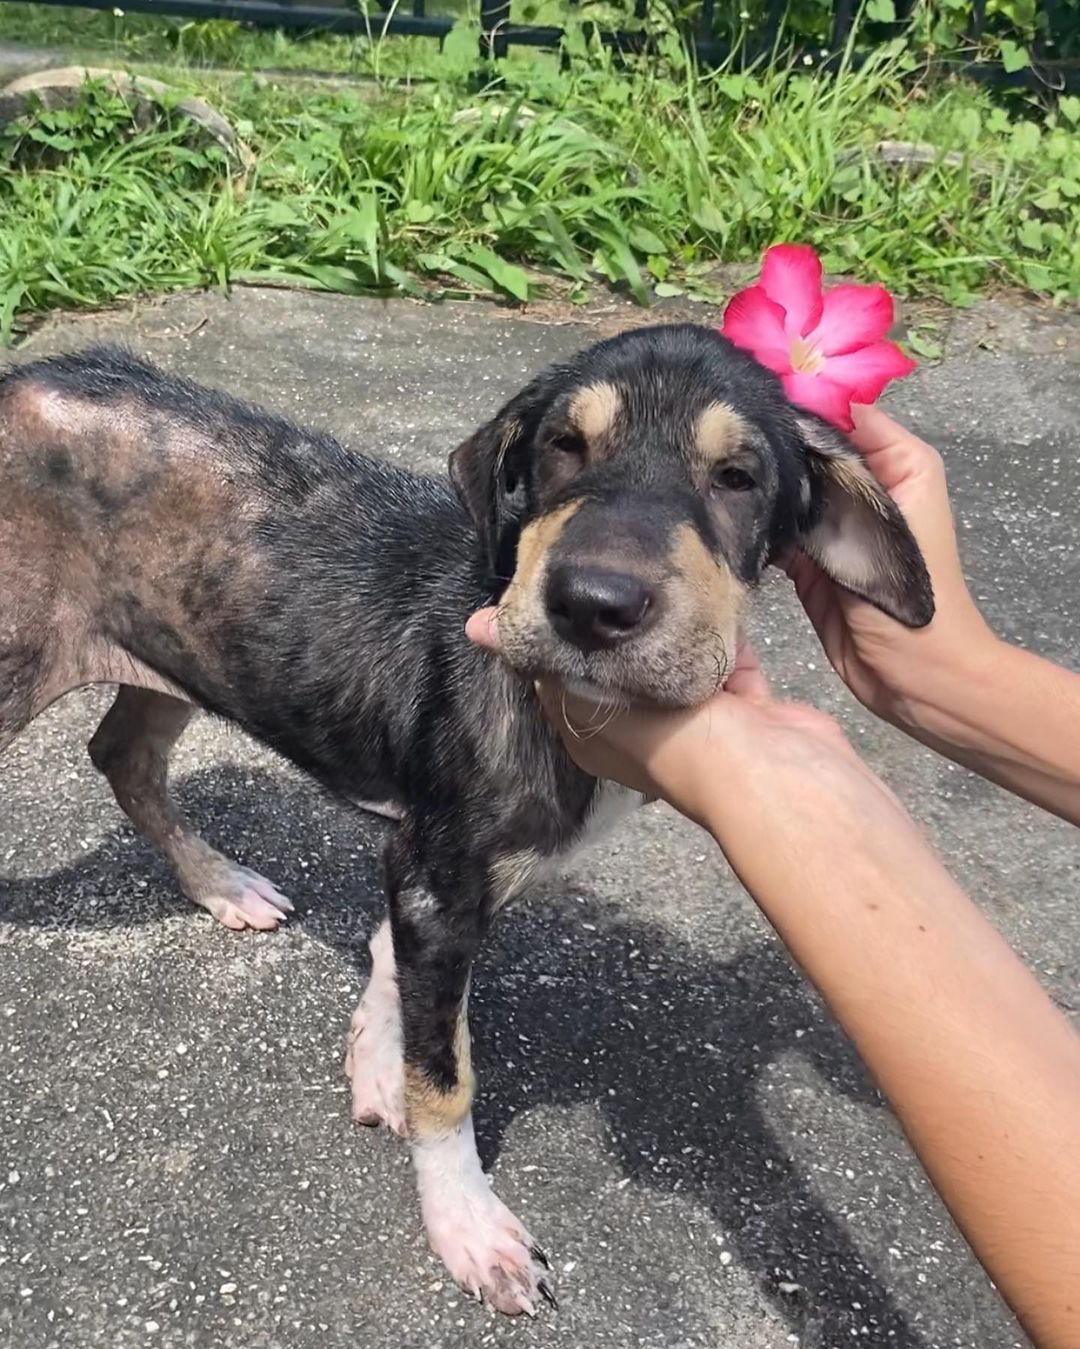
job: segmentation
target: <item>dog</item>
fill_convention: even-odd
[[[494,914],[525,887],[642,799],[633,791],[585,776],[571,761],[533,694],[536,677],[551,676],[599,701],[695,706],[722,686],[733,665],[740,611],[771,559],[798,546],[839,584],[912,628],[929,623],[935,606],[926,566],[904,519],[841,434],[787,401],[775,376],[709,328],[673,324],[624,332],[539,375],[449,457],[449,481],[411,474],[108,347],[21,365],[0,378],[0,752],[47,705],[71,689],[99,682],[120,687],[88,750],[133,824],[162,850],[185,893],[230,928],[274,928],[293,906],[272,884],[202,842],[169,797],[168,753],[198,707],[230,720],[292,761],[337,796],[399,818],[385,851],[389,914],[371,940],[371,978],[351,1023],[347,1055],[354,1117],[408,1137],[428,1239],[460,1286],[506,1313],[534,1313],[555,1291],[536,1241],[490,1189],[475,1151],[467,1003],[472,962]],[[497,602],[503,659],[472,647],[462,632],[468,615]]]

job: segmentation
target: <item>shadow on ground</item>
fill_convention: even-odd
[[[714,963],[657,927],[634,923],[609,906],[563,900],[556,886],[506,916],[482,957],[473,1002],[474,1050],[481,1090],[477,1114],[485,1165],[493,1163],[514,1114],[540,1106],[598,1105],[618,1164],[636,1183],[678,1193],[708,1207],[730,1238],[726,1244],[807,1349],[865,1336],[861,1342],[907,1349],[929,1349],[776,1140],[758,1104],[761,1074],[780,1056],[796,1050],[831,1087],[863,1103],[879,1102],[848,1042],[828,1023],[776,943],[758,943],[732,961]],[[309,789],[259,772],[222,769],[198,772],[179,787],[178,797],[211,840],[257,868],[281,848],[280,822],[288,820],[294,837],[319,838],[321,896],[298,915],[306,932],[361,969],[367,964],[363,938],[381,914],[382,898],[377,846],[357,860],[357,830],[376,843],[385,826],[324,801]],[[74,866],[39,879],[0,883],[0,916],[11,923],[46,928],[125,928],[188,909],[159,857],[123,828]],[[265,866],[286,891],[306,892],[307,874]],[[93,909],[77,897],[95,894]]]

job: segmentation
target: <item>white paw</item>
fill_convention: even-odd
[[[472,1296],[488,1302],[498,1310],[509,1315],[524,1313],[535,1317],[542,1298],[556,1306],[554,1294],[549,1278],[547,1258],[507,1207],[490,1191],[485,1205],[472,1204],[462,1210],[425,1208],[425,1223],[430,1244],[457,1283]]]
[[[267,880],[256,872],[222,858],[209,872],[203,867],[198,890],[192,897],[226,927],[236,930],[246,929],[273,930],[295,910],[292,902]]]
[[[432,1250],[439,1256],[454,1279],[469,1295],[486,1301],[503,1313],[536,1315],[542,1299],[556,1306],[547,1258],[521,1223],[492,1191],[476,1157],[471,1121],[466,1120],[462,1127],[446,1138],[425,1142],[414,1149],[425,1227]]]
[[[374,978],[352,1018],[345,1060],[345,1070],[352,1086],[352,1117],[358,1123],[370,1126],[382,1124],[401,1137],[406,1137],[403,1071],[400,1024],[396,990],[386,988]]]

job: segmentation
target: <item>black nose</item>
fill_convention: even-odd
[[[561,563],[550,573],[546,588],[546,603],[553,626],[561,637],[584,649],[613,646],[640,633],[654,615],[655,597],[648,585],[635,576],[589,567]]]

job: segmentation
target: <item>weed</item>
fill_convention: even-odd
[[[521,302],[557,280],[579,298],[598,280],[625,288],[644,303],[655,293],[713,297],[716,263],[754,263],[765,245],[799,239],[819,248],[830,271],[879,278],[896,291],[966,303],[987,284],[1021,285],[1056,299],[1080,295],[1080,99],[1062,99],[1054,111],[996,106],[984,92],[960,82],[919,83],[898,46],[829,76],[783,69],[699,71],[673,43],[662,60],[615,69],[606,53],[579,44],[566,62],[507,63],[500,87],[471,94],[463,52],[476,36],[465,26],[433,83],[406,92],[389,84],[372,92],[269,84],[254,76],[212,83],[188,71],[183,81],[208,95],[250,142],[258,167],[241,186],[217,149],[202,146],[167,116],[135,135],[124,99],[92,87],[75,110],[45,112],[0,131],[0,337],[9,341],[18,315],[61,305],[96,305],[121,297],[185,286],[279,279],[347,293],[496,294]],[[879,154],[883,140],[921,147],[908,161]]]

